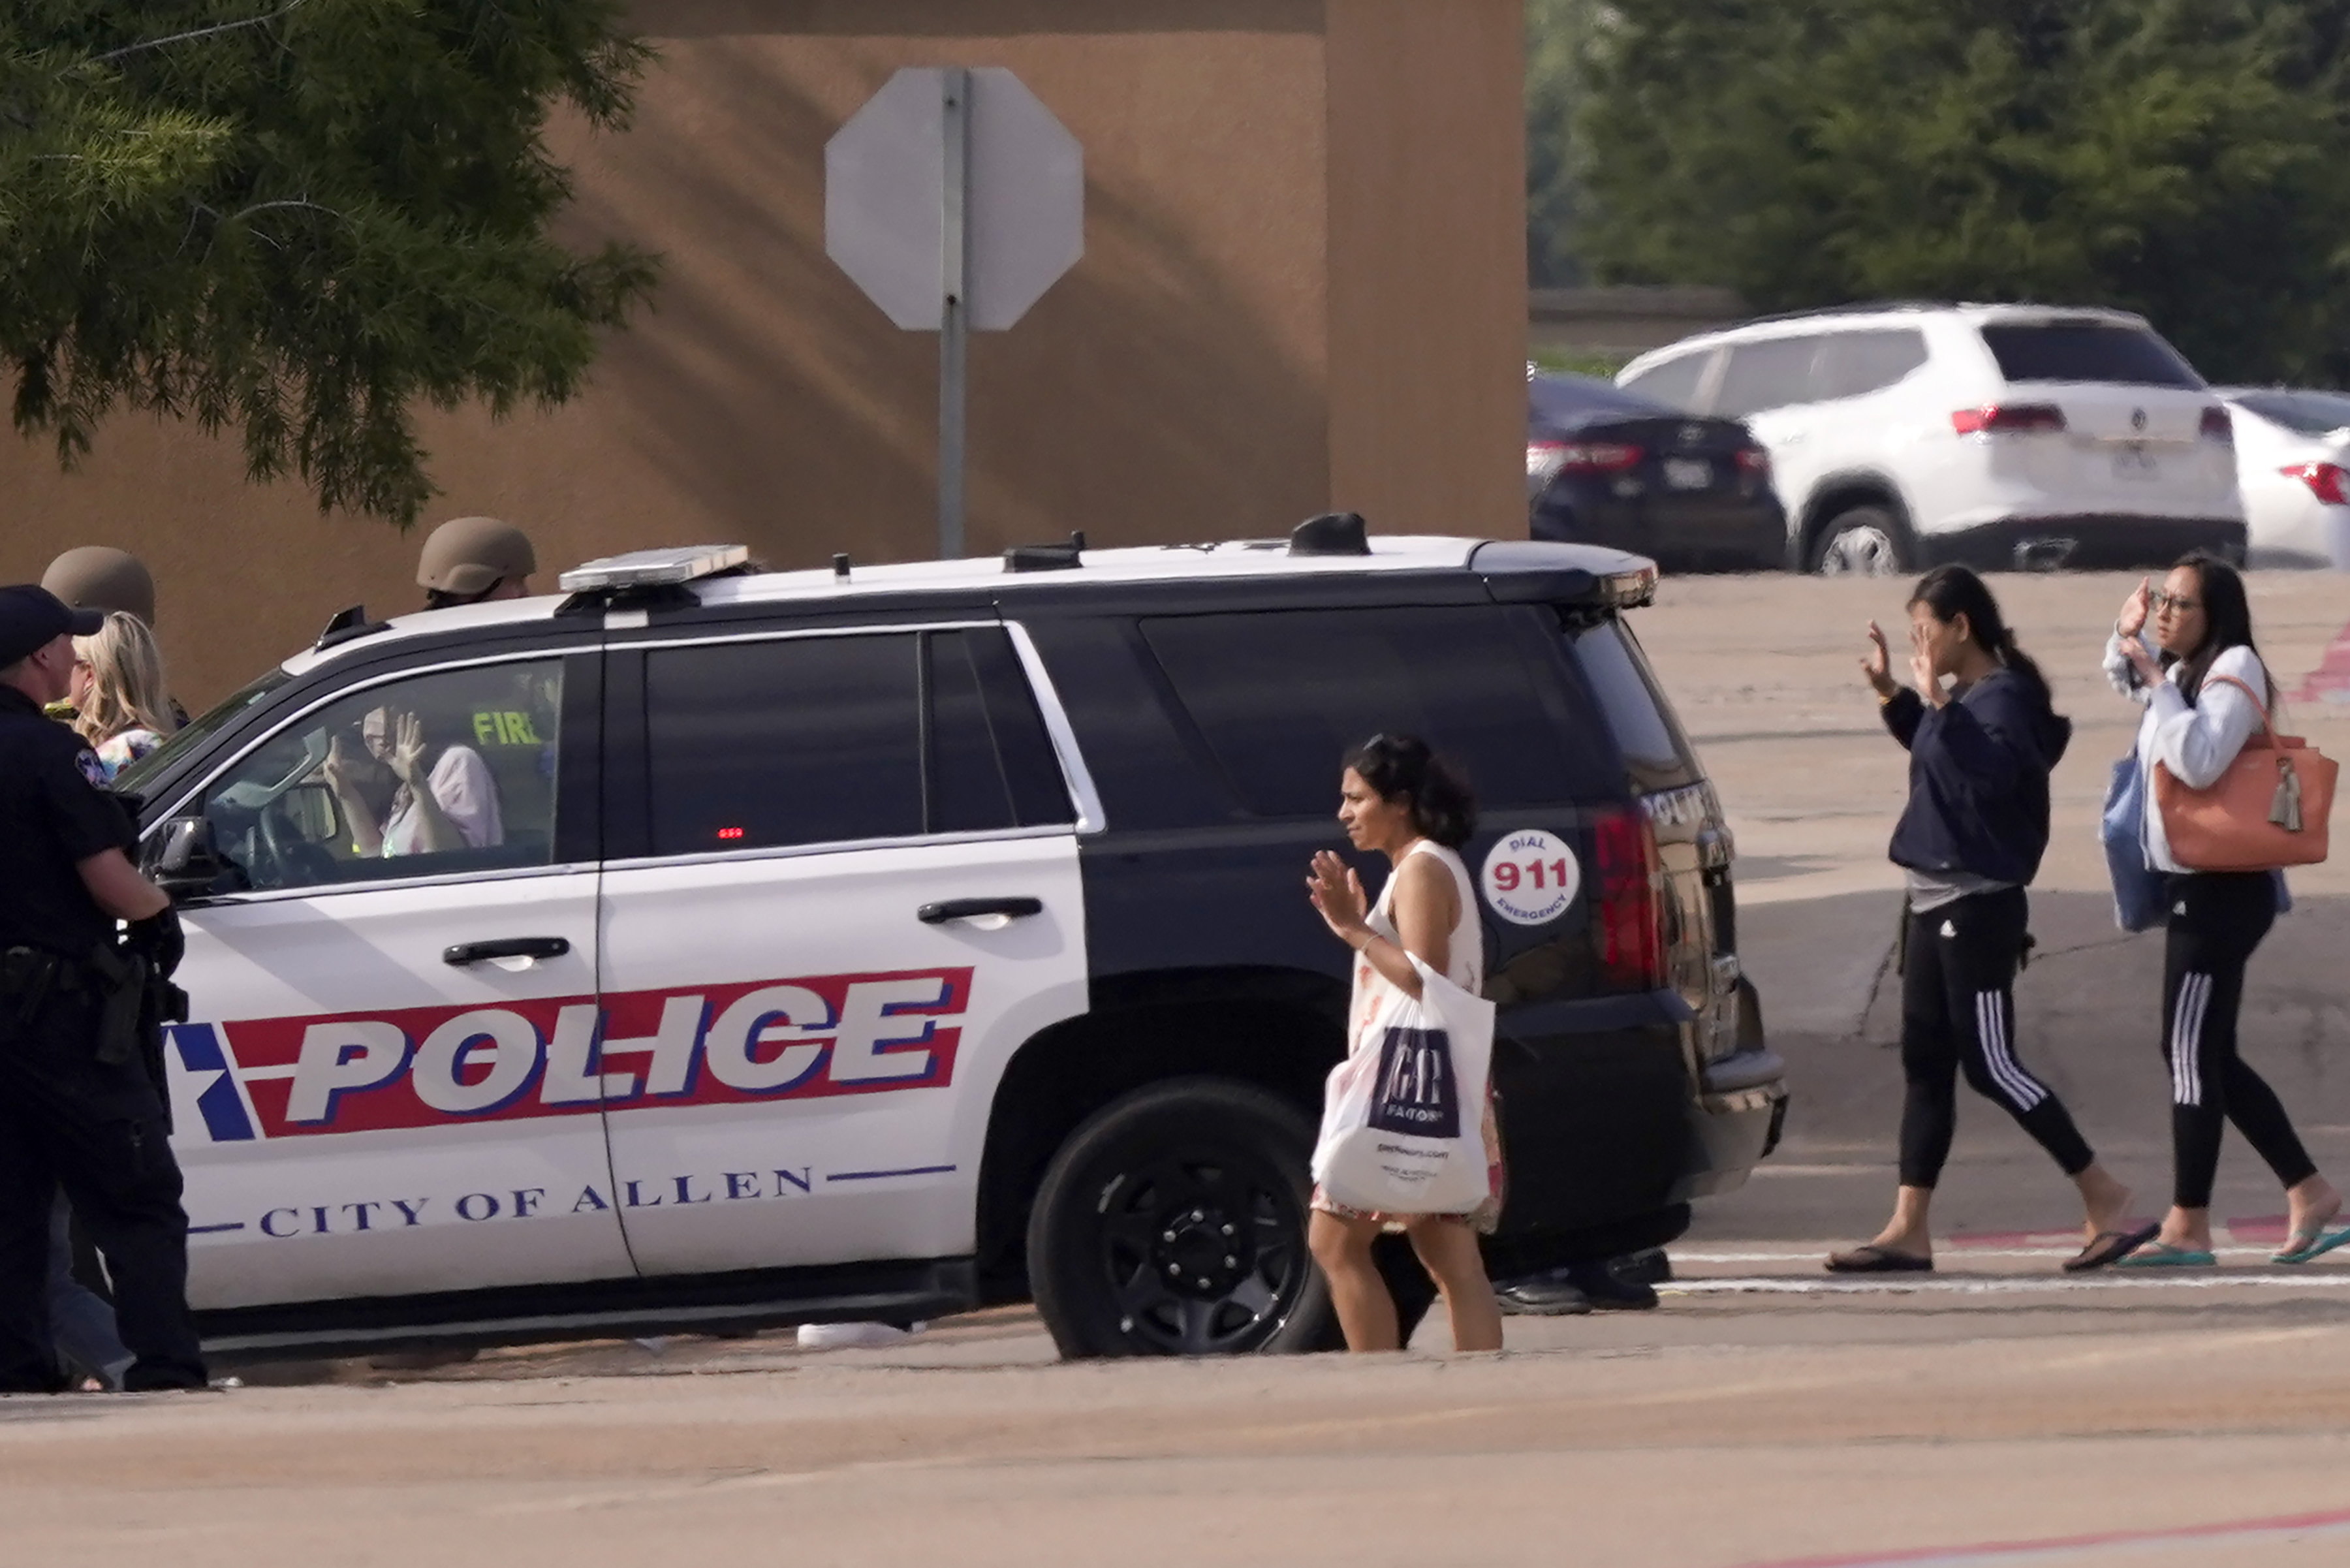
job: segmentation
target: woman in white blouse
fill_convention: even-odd
[[[2272,873],[2190,872],[2173,857],[2149,782],[2142,839],[2149,867],[2168,874],[2163,1044],[2171,1076],[2175,1199],[2156,1241],[2122,1261],[2125,1267],[2212,1264],[2209,1209],[2224,1124],[2232,1120],[2287,1189],[2288,1237],[2276,1262],[2304,1263],[2350,1239],[2350,1225],[2336,1225],[2343,1197],[2318,1172],[2273,1090],[2239,1055],[2237,1030],[2246,965],[2277,915],[2277,882]],[[2140,774],[2150,781],[2158,763],[2190,789],[2207,789],[2218,781],[2275,705],[2275,688],[2254,644],[2248,599],[2241,577],[2232,566],[2199,551],[2171,569],[2159,590],[2144,581],[2124,606],[2104,662],[2116,688],[2147,708],[2136,742]]]

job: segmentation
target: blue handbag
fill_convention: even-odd
[[[2116,923],[2125,931],[2141,932],[2163,924],[2167,919],[2168,875],[2149,866],[2143,840],[2143,826],[2147,806],[2144,777],[2135,749],[2113,764],[2111,782],[2101,817],[2100,831],[2112,886]],[[2282,871],[2272,871],[2277,914],[2291,913],[2293,903]]]
[[[2143,839],[2147,796],[2145,781],[2135,749],[2113,764],[2111,782],[2101,817],[2100,831],[2113,890],[2116,922],[2125,931],[2142,932],[2163,923],[2166,918],[2167,877],[2148,864]]]

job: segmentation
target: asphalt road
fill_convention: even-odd
[[[1837,1282],[1819,1273],[1820,1251],[1873,1230],[1889,1196],[1898,1073],[1884,971],[1898,886],[1882,851],[1901,796],[1902,766],[1853,670],[1861,622],[1900,618],[1899,587],[1757,578],[1676,581],[1638,623],[1728,802],[1741,842],[1742,947],[1797,1095],[1785,1146],[1744,1190],[1703,1204],[1659,1312],[1511,1322],[1502,1355],[1448,1358],[1437,1326],[1401,1356],[1062,1365],[1024,1310],[971,1314],[892,1349],[800,1352],[788,1334],[509,1350],[434,1372],[383,1372],[356,1362],[247,1370],[248,1386],[205,1395],[0,1399],[0,1564],[224,1568],[332,1565],[970,1564],[1305,1563],[1409,1568],[1513,1561],[1721,1568],[2127,1563],[2293,1568],[2350,1562],[2350,1262],[2289,1272],[2263,1264],[2282,1202],[2238,1147],[2222,1165],[2223,1269],[2200,1274],[2060,1277],[2070,1189],[2000,1115],[1968,1105],[1939,1211],[1941,1270],[1929,1280]],[[2022,1052],[2058,1089],[2151,1215],[2168,1186],[2153,939],[2121,937],[2106,914],[2093,825],[2106,762],[2126,745],[2131,715],[2096,680],[2095,655],[2123,579],[2002,581],[2014,618],[2082,729],[2057,782],[2058,844],[2034,902],[2043,953],[2021,988]],[[2303,902],[2255,961],[2244,1037],[2337,1179],[2350,1178],[2349,988],[2350,857],[2295,880]],[[2256,607],[2273,663],[2291,680],[2314,665],[2350,607],[2341,577],[2256,578]],[[2350,753],[2350,709],[2303,705],[2303,728],[2336,756]]]

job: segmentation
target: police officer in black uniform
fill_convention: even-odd
[[[141,1047],[140,1006],[179,960],[179,931],[166,895],[136,870],[127,855],[136,837],[121,803],[102,788],[103,770],[78,737],[41,712],[68,691],[74,657],[71,637],[94,633],[103,616],[70,607],[38,586],[0,587],[0,1392],[56,1391],[64,1384],[52,1347],[45,1295],[51,1205],[60,1185],[108,1262],[121,1338],[136,1357],[122,1382],[130,1391],[203,1386],[206,1376],[186,1295],[186,1219],[154,1053]],[[130,922],[128,940],[117,939],[117,920]]]

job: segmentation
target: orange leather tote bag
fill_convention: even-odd
[[[2153,772],[2156,805],[2161,815],[2172,857],[2182,867],[2206,872],[2258,872],[2320,863],[2327,858],[2329,820],[2338,765],[2307,745],[2302,737],[2278,735],[2260,698],[2242,681],[2225,676],[2213,678],[2244,691],[2262,711],[2262,732],[2251,737],[2218,781],[2207,790],[2189,789],[2158,761]]]

